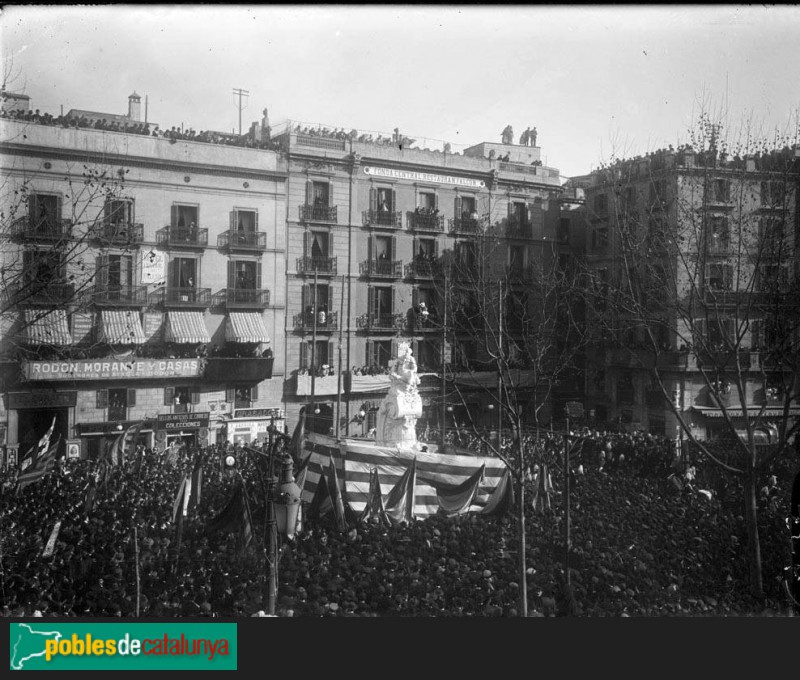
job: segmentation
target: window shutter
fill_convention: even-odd
[[[308,309],[312,304],[311,288],[311,284],[303,284],[301,291],[301,306],[304,315],[308,310]]]
[[[171,207],[171,219],[170,226],[174,228],[178,226],[179,216],[178,206],[174,204]]]
[[[313,187],[313,182],[310,180],[306,180],[306,205],[312,206],[314,204]]]
[[[236,263],[230,259],[227,263],[228,277],[228,289],[236,289]]]
[[[332,313],[334,309],[334,288],[332,284],[327,286],[328,291],[327,310],[328,314]]]
[[[335,366],[334,359],[334,342],[330,340],[327,344],[327,357],[325,362],[323,362],[335,367],[335,371],[334,375],[338,374],[340,367]]]
[[[412,290],[412,306],[415,312],[419,304],[419,292],[418,290],[415,286]]]
[[[174,287],[179,287],[180,285],[179,275],[178,258],[174,258],[169,261],[168,267],[168,285]]]
[[[310,232],[306,231],[303,234],[303,255],[308,258],[311,254],[311,237]]]
[[[258,385],[256,384],[251,387],[250,392],[250,401],[253,402],[257,402],[258,400]]]
[[[333,182],[329,181],[328,186],[328,207],[332,207],[334,205],[333,198]]]
[[[299,369],[308,369],[308,342],[301,342],[299,346]]]
[[[334,247],[334,232],[328,232],[326,242],[327,240],[327,249],[324,253],[325,257],[333,257]]]
[[[111,199],[106,199],[104,206],[104,222],[109,223],[113,220],[112,208],[112,204]]]
[[[256,289],[262,289],[262,262],[258,261],[256,265]]]
[[[96,288],[106,288],[108,280],[108,272],[109,262],[108,255],[101,255],[96,258],[95,284]]]
[[[164,405],[173,405],[175,395],[174,392],[174,387],[164,387]]]
[[[190,390],[190,399],[192,404],[198,404],[200,399],[200,394],[199,389],[192,387]]]
[[[98,390],[96,393],[96,408],[100,409],[107,408],[108,404],[108,390]]]
[[[419,341],[415,339],[414,341],[413,339],[411,345],[412,349],[412,353],[419,367]]]
[[[456,196],[454,200],[454,217],[457,221],[461,218],[462,208],[462,200],[460,196]]]
[[[434,207],[437,211],[439,207],[439,198],[438,193],[434,193]]]
[[[377,260],[375,249],[374,239],[371,234],[368,238],[368,261],[372,262],[373,261]]]
[[[38,219],[39,215],[37,208],[37,199],[36,195],[30,195],[28,198],[28,216],[30,221]]]
[[[412,261],[420,256],[420,253],[418,240],[415,236],[412,241]]]
[[[232,231],[237,231],[238,227],[236,218],[237,216],[237,211],[234,210],[229,213],[229,229]]]
[[[374,187],[370,187],[369,192],[369,201],[370,211],[376,212],[378,208],[377,203],[377,189]]]
[[[235,403],[235,398],[236,392],[235,388],[226,388],[226,402],[231,403]]]
[[[398,339],[394,337],[391,341],[390,348],[391,355],[390,360],[390,366],[397,357],[398,353]]]
[[[434,239],[433,242],[433,251],[434,257],[438,258],[439,254],[439,243],[438,239]]]
[[[368,289],[368,314],[373,315],[375,314],[376,300],[377,296],[375,294],[375,290],[371,285]]]
[[[365,366],[371,366],[374,362],[374,342],[371,340],[366,340],[366,345]]]
[[[63,201],[62,196],[56,196],[56,210],[55,221],[59,221],[63,219]]]
[[[395,189],[391,189],[391,193],[390,194],[391,198],[390,211],[396,211],[397,207],[396,198],[396,191]]]
[[[392,262],[396,260],[396,253],[397,237],[395,236],[391,236],[389,260]]]
[[[136,389],[132,388],[128,388],[126,397],[127,407],[131,407],[136,405]]]
[[[391,305],[391,314],[394,314],[397,307],[396,306],[396,290],[393,286],[391,289],[391,299],[390,297]]]

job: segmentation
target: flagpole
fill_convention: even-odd
[[[136,592],[136,617],[139,619],[140,615],[141,589],[139,563],[139,556],[138,533],[137,528],[134,524],[133,530],[134,534],[135,562]]]

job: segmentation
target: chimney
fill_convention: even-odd
[[[135,92],[129,96],[128,118],[138,123],[141,119],[141,97]]]

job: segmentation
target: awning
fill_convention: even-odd
[[[101,341],[111,344],[144,344],[146,340],[140,318],[139,313],[131,310],[102,310],[101,315],[100,337]]]
[[[253,343],[270,343],[270,338],[262,316],[259,312],[230,312],[226,320],[225,335],[226,341],[230,342]]]
[[[206,343],[210,343],[210,337],[204,321],[203,313],[198,311],[168,311],[164,340],[167,342],[193,344]]]
[[[23,339],[25,343],[33,345],[72,345],[73,343],[65,310],[61,309],[48,310],[44,309],[25,309],[24,314],[24,320]]]
[[[716,418],[724,418],[722,409],[711,407],[702,407],[694,406],[692,409],[707,417]],[[761,416],[764,417],[782,417],[784,412],[782,407],[777,408],[765,408]],[[742,408],[726,408],[729,417],[733,417],[740,418],[745,416]],[[754,404],[747,407],[749,417],[754,417],[760,414],[761,405]],[[800,409],[796,408],[790,408],[789,415],[800,415]]]

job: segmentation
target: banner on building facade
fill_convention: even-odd
[[[23,363],[23,374],[27,380],[49,380],[54,381],[65,380],[128,379],[188,377],[201,377],[206,363],[200,359],[185,359],[151,360],[142,359],[131,361],[120,360],[86,361],[32,361]]]
[[[430,173],[426,173],[420,172],[365,166],[364,173],[375,177],[384,177],[394,179],[400,179],[453,185],[479,188],[485,186],[485,182],[480,180]]]
[[[148,251],[142,251],[141,256],[141,284],[156,284],[165,282],[166,276],[166,253],[152,249]]]

